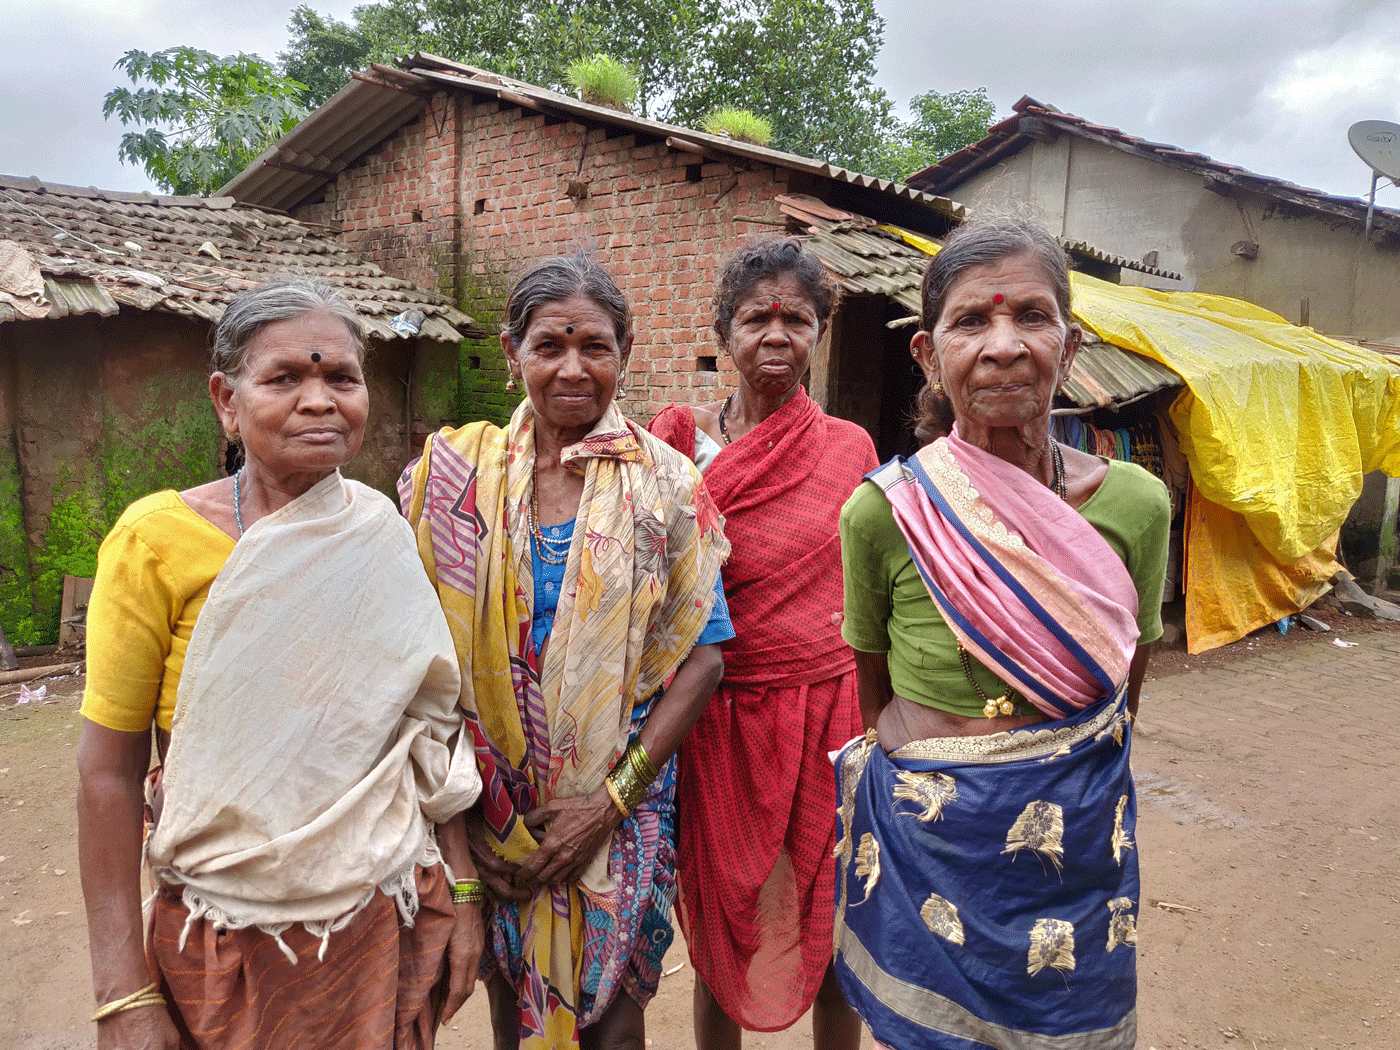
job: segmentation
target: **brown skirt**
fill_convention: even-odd
[[[188,1050],[285,1050],[314,1046],[321,1050],[432,1050],[445,987],[446,947],[456,919],[443,867],[415,869],[420,906],[413,927],[401,926],[395,901],[379,891],[346,927],[330,935],[323,962],[316,959],[322,942],[298,925],[283,932],[283,940],[298,957],[294,966],[269,935],[255,928],[219,932],[208,919],[195,921],[182,953],[178,943],[188,915],[177,888],[162,887],[155,898],[149,945],[152,967],[170,1004],[170,1012]]]

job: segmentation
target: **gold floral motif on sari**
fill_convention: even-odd
[[[1131,914],[1130,910],[1135,904],[1129,897],[1117,897],[1109,901],[1107,906],[1112,913],[1109,928],[1106,950],[1111,953],[1120,945],[1135,945],[1137,940],[1135,915]]]
[[[1115,862],[1121,866],[1124,853],[1133,849],[1135,845],[1125,827],[1124,819],[1128,796],[1125,794],[1120,797],[1116,807],[1113,831],[1111,841]]]
[[[1074,970],[1076,966],[1074,932],[1073,925],[1067,921],[1048,918],[1042,918],[1037,920],[1030,934],[1027,973],[1033,976],[1046,966],[1065,972]]]
[[[963,925],[956,906],[938,894],[932,894],[921,908],[920,915],[929,930],[953,944],[963,945],[965,940]]]
[[[954,801],[957,796],[956,784],[952,777],[941,772],[917,773],[897,771],[899,783],[892,791],[894,801],[911,801],[924,808],[918,812],[904,811],[902,815],[915,817],[922,822],[929,822],[940,818],[944,806]]]
[[[1051,861],[1059,873],[1063,856],[1064,819],[1062,806],[1038,799],[1028,804],[1014,822],[1007,834],[1005,853],[1013,853],[1028,849]]]
[[[880,876],[880,851],[878,842],[871,833],[866,833],[862,836],[856,855],[855,875],[864,879],[865,896],[860,903],[867,901]]]

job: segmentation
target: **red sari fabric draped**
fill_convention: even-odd
[[[861,732],[853,654],[840,635],[843,599],[838,520],[844,502],[878,461],[869,436],[854,423],[828,417],[800,390],[788,403],[749,433],[721,451],[705,473],[705,483],[722,512],[733,551],[722,575],[736,638],[724,645],[725,679],[682,747],[678,803],[680,900],[676,911],[696,969],[727,1014],[748,1030],[771,1031],[787,1028],[811,1006],[833,952],[835,780],[828,754]],[[690,408],[671,406],[653,420],[650,430],[681,451],[694,456],[695,420]]]

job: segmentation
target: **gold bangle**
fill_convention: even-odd
[[[99,1008],[91,1017],[90,1021],[97,1022],[126,1011],[140,1008],[166,1005],[165,999],[159,992],[157,983],[153,982],[145,987],[124,997],[112,1001]]]
[[[651,761],[640,741],[631,744],[627,750],[626,756],[629,762],[637,772],[648,785],[658,777],[659,771]]]
[[[614,784],[612,776],[610,775],[604,780],[604,785],[613,802],[617,808],[625,818],[630,816],[630,811],[625,805],[623,800]]]
[[[482,903],[488,899],[487,888],[482,880],[474,879],[465,879],[454,882],[451,893],[452,904],[470,903]]]
[[[629,816],[646,795],[649,784],[637,771],[631,762],[619,762],[606,779],[610,793],[624,814]]]

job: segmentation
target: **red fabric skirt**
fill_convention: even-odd
[[[862,732],[854,671],[809,685],[764,687],[722,685],[683,745],[678,800],[680,894],[676,911],[695,969],[727,1015],[748,1030],[775,1031],[789,1027],[811,1007],[833,953],[836,805],[834,772],[828,754]]]
[[[269,935],[255,928],[219,932],[209,920],[195,921],[182,953],[178,944],[188,916],[178,888],[162,887],[155,898],[148,948],[151,964],[186,1048],[201,1050],[290,1050],[315,1046],[319,1050],[432,1050],[443,995],[447,945],[456,919],[443,866],[416,869],[419,909],[412,927],[401,926],[396,902],[379,891],[346,927],[330,935],[324,960],[317,961],[321,941],[297,925],[284,932],[283,940],[298,956],[294,966]]]

